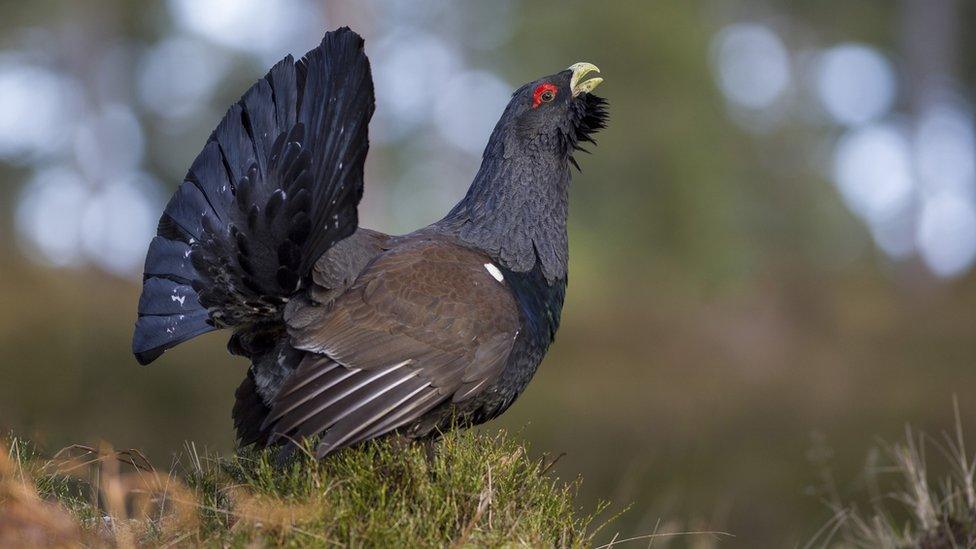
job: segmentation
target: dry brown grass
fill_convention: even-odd
[[[5,447],[0,447],[0,546],[7,547],[30,546],[70,546],[78,544],[82,539],[82,531],[72,516],[58,504],[46,501],[40,497],[32,481],[16,461],[11,458]]]
[[[976,457],[967,453],[958,402],[955,406],[956,425],[954,431],[943,433],[941,437],[932,437],[906,426],[904,440],[894,444],[882,444],[881,452],[873,454],[866,471],[866,485],[871,504],[867,509],[843,504],[834,490],[830,503],[835,511],[833,519],[808,543],[808,547],[875,548],[970,549],[976,546]],[[930,471],[929,458],[933,448],[937,459],[941,459],[940,468],[949,472],[941,478],[934,479]]]

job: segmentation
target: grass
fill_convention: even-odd
[[[870,505],[866,510],[854,505],[843,505],[834,490],[830,503],[835,511],[834,517],[807,546],[811,547],[951,549],[976,547],[976,457],[967,454],[958,404],[955,404],[956,422],[955,431],[943,433],[941,437],[931,437],[907,427],[904,440],[894,444],[882,443],[881,451],[871,454],[866,472],[866,489]],[[947,473],[935,481],[930,473],[929,461],[932,448],[939,462],[936,466]]]
[[[74,545],[122,547],[184,545],[225,546],[282,545],[298,547],[357,546],[425,547],[430,546],[591,546],[599,528],[594,521],[607,505],[586,513],[574,504],[580,480],[565,482],[549,474],[550,460],[530,458],[527,448],[503,433],[492,435],[469,431],[449,434],[429,449],[419,444],[405,445],[389,440],[368,443],[317,462],[301,452],[279,467],[272,452],[247,450],[228,457],[199,451],[189,443],[166,472],[158,471],[139,451],[116,451],[107,447],[71,446],[47,458],[29,442],[9,436],[0,452],[0,546],[37,545]]]
[[[245,450],[227,457],[201,451],[190,442],[164,473],[156,468],[138,451],[73,445],[48,457],[28,441],[11,436],[0,443],[0,546],[77,546],[110,547],[165,546],[287,546],[298,547],[365,546],[423,547],[502,546],[591,547],[605,522],[595,522],[607,505],[585,512],[574,503],[581,480],[566,482],[551,475],[552,459],[530,457],[526,446],[505,435],[467,431],[450,433],[431,447],[383,439],[341,452],[318,463],[310,454],[314,441],[281,465],[272,451]],[[955,429],[936,438],[906,428],[904,441],[883,445],[871,458],[864,477],[869,506],[843,503],[836,489],[826,490],[835,515],[805,547],[954,549],[976,547],[976,458],[967,453],[957,405]],[[665,545],[677,535],[698,546],[713,546],[725,533],[660,531],[648,535],[614,539],[602,548],[633,541]],[[934,467],[947,473],[934,480],[929,463],[935,455]]]

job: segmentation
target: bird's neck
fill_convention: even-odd
[[[538,261],[545,278],[550,282],[565,280],[567,275],[568,249],[567,231],[569,172],[568,161],[554,154],[519,154],[506,157],[504,147],[488,145],[482,164],[466,195],[438,225],[454,234],[463,241],[484,251],[506,268],[516,272],[532,271]]]

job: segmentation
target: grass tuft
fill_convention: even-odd
[[[591,545],[598,530],[592,521],[606,506],[584,514],[574,503],[580,480],[566,483],[548,473],[548,460],[529,458],[526,447],[503,434],[491,435],[468,431],[451,433],[431,447],[386,439],[346,450],[319,462],[300,451],[280,465],[272,451],[245,450],[232,456],[218,456],[188,444],[165,473],[158,470],[137,451],[116,451],[108,447],[72,446],[46,458],[33,445],[14,437],[3,440],[0,455],[0,546],[35,545],[157,546],[174,545],[244,546],[257,544],[317,547],[337,545],[400,546],[486,546],[509,545],[574,547]]]
[[[819,532],[824,540],[811,540],[810,547],[818,542],[826,547],[836,534],[838,546],[856,548],[902,548],[947,549],[976,547],[976,457],[967,454],[957,402],[955,432],[943,434],[941,438],[930,437],[906,427],[904,440],[893,445],[887,444],[870,460],[866,473],[872,504],[866,512],[853,505],[842,506],[834,502],[835,517]],[[934,482],[929,471],[929,449],[937,449],[938,467],[949,472]]]

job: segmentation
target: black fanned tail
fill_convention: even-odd
[[[143,289],[133,341],[133,352],[140,363],[148,364],[169,348],[198,335],[224,326],[237,326],[276,317],[289,296],[299,288],[314,262],[333,244],[355,232],[357,224],[357,206],[363,192],[363,166],[368,147],[367,126],[374,109],[373,86],[362,38],[346,27],[326,34],[321,44],[296,64],[290,55],[276,65],[228,110],[164,211],[147,255]]]

